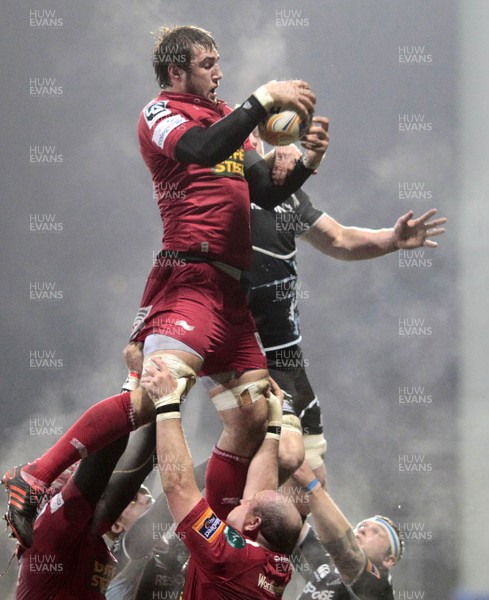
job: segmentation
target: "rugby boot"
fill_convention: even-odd
[[[8,508],[5,514],[5,519],[11,530],[11,535],[16,538],[23,548],[28,548],[32,545],[33,537],[33,527],[36,516],[38,503],[41,493],[38,489],[29,485],[21,476],[21,470],[26,465],[21,465],[8,470],[2,479],[2,483],[5,487],[8,494]]]

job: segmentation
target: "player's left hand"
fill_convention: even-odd
[[[301,157],[301,151],[293,143],[285,146],[278,146],[274,148],[273,163],[271,174],[272,180],[274,184],[279,186],[284,184],[287,177],[294,169],[296,164],[296,160]]]
[[[285,397],[285,395],[284,391],[280,388],[276,381],[269,375],[270,389],[264,392],[264,396],[270,395],[270,391],[273,395],[275,395],[280,401],[282,405]]]
[[[446,229],[438,227],[448,221],[445,217],[436,219],[429,221],[437,213],[437,209],[433,208],[418,218],[413,219],[414,211],[410,211],[398,219],[394,227],[394,242],[398,249],[412,249],[424,246],[435,248],[438,244],[429,238],[444,234]]]
[[[306,155],[308,162],[317,168],[328,148],[329,144],[329,121],[326,117],[318,116],[314,116],[307,134],[302,138],[301,145],[306,151]]]
[[[123,351],[123,357],[126,363],[127,367],[129,371],[134,371],[140,373],[142,372],[144,355],[143,357],[143,342],[129,342],[126,346]]]

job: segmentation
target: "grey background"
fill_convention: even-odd
[[[140,109],[157,93],[150,62],[152,34],[161,24],[196,24],[212,31],[218,43],[224,75],[219,94],[233,106],[267,80],[300,77],[310,82],[318,98],[317,113],[329,116],[331,140],[326,163],[305,187],[315,203],[345,225],[390,226],[411,207],[418,215],[434,206],[451,220],[450,228],[435,251],[425,250],[421,261],[432,266],[401,268],[397,253],[374,261],[348,264],[332,261],[302,243],[299,258],[303,342],[311,380],[322,404],[329,447],[327,462],[331,493],[353,523],[376,512],[390,515],[408,532],[407,556],[393,572],[397,597],[452,598],[457,585],[459,552],[458,423],[459,336],[457,222],[460,199],[457,190],[457,100],[460,15],[455,0],[377,0],[177,2],[135,1],[17,3],[4,1],[0,47],[2,58],[2,280],[3,400],[0,410],[1,469],[31,459],[50,446],[75,418],[96,401],[117,392],[126,374],[120,357],[161,235],[158,213],[152,198],[150,177],[139,155],[135,129]],[[183,419],[196,460],[205,456],[220,431],[216,416],[200,387],[188,401]],[[419,115],[432,126],[426,132],[399,132],[399,114]],[[432,199],[399,200],[399,183],[422,183]],[[63,155],[61,164],[30,163],[32,146],[55,146],[51,155]],[[432,59],[426,64],[400,64],[400,46],[425,47],[417,53]],[[30,286],[54,284],[62,299],[38,301],[30,299]],[[401,404],[399,387],[421,387],[429,403]],[[425,331],[413,336],[399,336],[399,319],[422,319]],[[31,93],[31,79],[54,78],[57,91],[41,96]],[[31,231],[33,214],[54,220],[57,231]],[[54,351],[58,367],[34,368],[29,360]],[[3,598],[13,593],[16,565],[0,581]],[[402,472],[405,454],[422,462],[423,471]],[[2,535],[0,568],[6,565],[14,544]],[[45,10],[58,24],[36,26]]]

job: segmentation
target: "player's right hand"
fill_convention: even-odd
[[[316,101],[316,96],[311,90],[311,86],[306,82],[302,80],[289,80],[281,81],[271,80],[264,86],[269,94],[277,105],[284,106],[286,105],[295,109],[302,115],[306,117],[308,115],[313,114]]]
[[[171,394],[177,387],[177,382],[171,374],[167,366],[161,358],[156,356],[151,359],[151,363],[147,364],[141,378],[141,385],[153,402],[155,402]]]

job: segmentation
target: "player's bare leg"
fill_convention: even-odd
[[[266,430],[268,409],[263,392],[268,386],[268,372],[264,369],[248,371],[238,377],[234,377],[230,374],[213,375],[212,380],[221,383],[209,392],[221,419],[223,426],[223,430],[217,444],[221,450],[242,456],[250,459],[262,443]],[[229,404],[225,404],[226,394]],[[225,407],[234,403],[233,407],[225,408]]]
[[[251,497],[257,489],[262,489],[268,472],[266,464],[260,464],[260,458],[255,455],[263,440],[267,425],[267,403],[264,395],[270,389],[267,370],[249,370],[237,378],[227,374],[222,374],[205,379],[205,384],[220,416],[223,426],[223,431],[218,441],[216,450],[234,456],[237,461],[254,457],[242,496]],[[284,440],[281,468],[282,476],[284,480],[297,469],[302,462],[304,454],[299,424],[299,429],[294,432],[288,429]],[[289,450],[294,456],[286,454]],[[274,482],[276,477],[269,479]],[[209,384],[213,381],[213,387]]]

